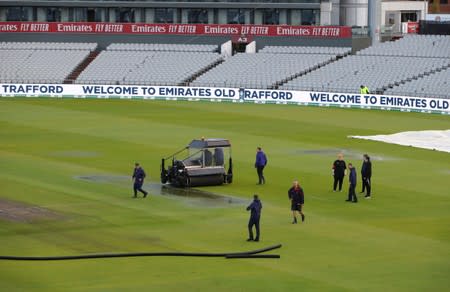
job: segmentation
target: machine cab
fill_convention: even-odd
[[[162,159],[161,172],[161,183],[169,183],[176,186],[185,187],[195,186],[218,185],[232,182],[232,168],[231,145],[228,139],[205,139],[195,139],[186,147],[172,155],[166,158]],[[165,170],[166,160],[171,159],[171,165]]]

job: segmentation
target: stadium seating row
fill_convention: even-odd
[[[111,51],[115,50],[116,51],[159,51],[190,52],[218,52],[218,45],[208,45],[192,44],[188,45],[184,44],[161,44],[139,43],[113,43],[108,46],[107,50]]]
[[[68,43],[62,42],[64,43],[52,42],[0,42],[0,50],[6,49],[7,50],[85,50],[94,51],[97,47],[97,43]]]
[[[259,53],[269,53],[302,54],[324,54],[329,55],[344,56],[350,54],[353,48],[345,47],[327,47],[305,46],[267,46],[260,50],[259,49]]]

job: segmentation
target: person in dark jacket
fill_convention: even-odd
[[[224,153],[222,148],[218,147],[214,149],[214,160],[215,166],[223,166],[224,164]]]
[[[336,189],[339,183],[339,189],[340,193],[342,190],[342,186],[344,177],[346,174],[346,164],[344,160],[343,159],[343,155],[344,154],[340,153],[338,155],[338,159],[334,161],[332,168],[334,178],[333,191],[336,191]]]
[[[149,193],[142,189],[143,183],[144,183],[144,179],[146,176],[144,169],[141,167],[139,163],[135,163],[135,166],[132,178],[134,182],[133,188],[134,190],[134,198],[137,198],[137,191],[138,191],[144,194],[144,199],[147,195]]]
[[[253,202],[247,207],[247,211],[251,211],[250,218],[248,224],[249,237],[246,241],[259,241],[260,237],[260,221],[262,205],[261,201],[259,199],[257,194],[256,193],[253,197]],[[256,236],[254,239],[253,232],[253,226],[255,226],[256,232]]]
[[[208,167],[212,165],[213,159],[212,152],[207,149],[205,149],[204,152],[204,165],[202,165]]]
[[[288,190],[288,196],[291,202],[291,209],[293,216],[293,220],[292,224],[297,224],[297,214],[295,213],[300,213],[302,219],[302,223],[305,219],[305,216],[302,211],[302,209],[304,202],[304,192],[302,188],[300,186],[298,181],[297,180],[293,182],[293,186]]]
[[[267,163],[267,157],[264,152],[263,152],[261,147],[257,147],[256,159],[255,164],[255,168],[257,169],[258,179],[259,179],[258,184],[265,184],[265,178],[263,174],[263,171]]]
[[[356,170],[353,166],[350,162],[348,166],[350,171],[349,176],[349,184],[348,199],[345,201],[350,202],[357,203],[358,200],[357,199],[355,191],[356,186],[357,182],[357,177]]]
[[[370,157],[366,154],[364,154],[363,157],[364,160],[361,168],[362,184],[362,189],[361,193],[364,193],[366,189],[367,192],[365,196],[367,199],[371,198],[371,185],[372,165],[370,159]]]

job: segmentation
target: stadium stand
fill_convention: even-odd
[[[446,58],[450,58],[450,36],[438,35],[406,35],[399,40],[392,42],[386,42],[375,45],[362,50],[356,53],[359,55],[394,56],[411,57],[423,57]]]
[[[0,82],[11,83],[72,83],[73,79],[80,84],[125,84],[148,85],[179,85],[225,87],[240,87],[260,89],[275,89],[359,93],[360,84],[367,85],[372,93],[412,96],[449,98],[450,87],[450,36],[436,35],[408,35],[396,41],[381,43],[362,50],[353,55],[350,48],[336,47],[280,46],[266,46],[257,53],[239,53],[227,59],[219,54],[217,45],[183,44],[113,43],[99,53],[96,43],[7,42],[0,42]]]
[[[426,74],[420,78],[413,79],[409,81],[399,84],[392,88],[386,89],[385,94],[421,97],[450,98],[450,68],[442,70],[438,71],[433,74]]]
[[[227,60],[223,63],[202,75],[190,84],[194,86],[244,87],[260,89],[277,88],[277,86],[291,79],[316,69],[327,64],[341,56],[349,53],[352,49],[348,48],[314,47],[294,47],[270,46],[262,49],[259,53],[253,54],[244,53],[235,55]]]
[[[412,58],[380,56],[369,56],[357,55],[347,57],[291,81],[282,86],[283,89],[296,90],[326,91],[347,92],[359,92],[359,87],[363,84],[368,86],[372,92],[382,93],[386,89],[415,78],[419,78],[425,74],[431,74],[450,65],[450,59],[445,60],[441,58],[420,58],[416,57]]]
[[[429,87],[412,88],[408,86],[419,86],[419,82],[411,82],[447,69],[450,65],[450,36],[415,35],[406,37],[394,42],[385,42],[360,51],[356,55],[348,56],[319,69],[294,79],[281,86],[282,89],[299,90],[326,91],[348,92],[352,93],[359,92],[359,86],[363,84],[368,86],[373,93],[382,93],[386,91],[407,94],[413,92],[421,92],[426,95],[435,96],[432,92],[428,91]],[[408,84],[397,89],[394,89],[402,84]]]
[[[0,47],[0,81],[7,83],[63,83],[65,79],[98,45],[94,43],[57,43],[35,42],[1,42]]]
[[[99,56],[82,72],[75,83],[106,84],[140,84],[163,85],[185,85],[198,75],[221,62],[224,58],[217,52],[218,46],[202,45],[148,44],[111,44],[106,50],[101,52]]]

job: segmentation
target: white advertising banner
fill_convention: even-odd
[[[266,90],[235,88],[197,87],[167,86],[110,85],[53,84],[0,84],[0,97],[61,97],[84,98],[121,98],[126,99],[137,98],[141,99],[194,100],[224,101],[266,103],[296,104],[303,105],[346,107],[369,108],[390,110],[413,111],[432,113],[450,114],[450,99],[414,97],[382,95],[347,93],[314,92],[306,91]]]

